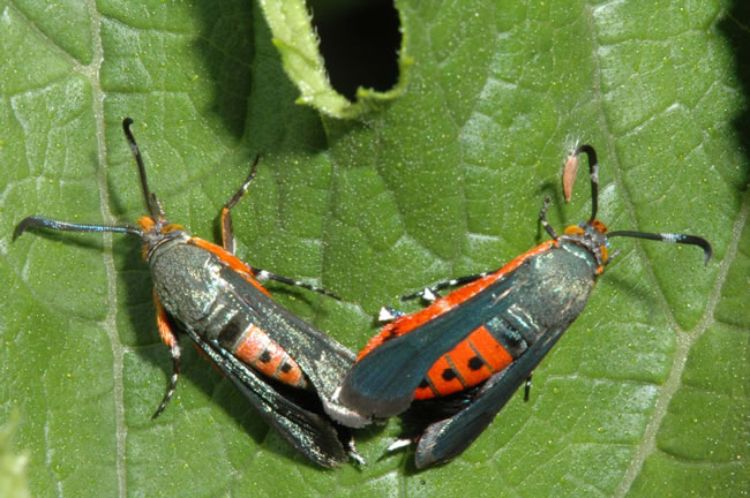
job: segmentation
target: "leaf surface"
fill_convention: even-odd
[[[750,317],[747,306],[750,260],[748,158],[741,145],[747,90],[748,14],[728,1],[397,2],[410,65],[403,89],[355,119],[334,119],[317,104],[298,106],[300,76],[290,72],[273,41],[282,37],[266,9],[246,1],[176,3],[105,1],[73,5],[0,0],[0,165],[0,282],[5,290],[0,309],[0,424],[21,413],[14,446],[30,455],[27,474],[32,496],[453,496],[686,496],[738,496],[750,490]],[[279,301],[356,351],[377,329],[374,318],[380,305],[403,306],[398,296],[438,280],[496,268],[543,239],[535,219],[545,194],[554,198],[550,218],[556,228],[585,219],[590,209],[587,181],[579,180],[570,207],[559,193],[562,158],[577,139],[596,145],[601,159],[600,218],[612,228],[696,233],[712,241],[716,257],[704,268],[699,250],[621,238],[611,244],[619,253],[602,278],[586,310],[536,372],[530,403],[516,396],[468,451],[447,466],[415,474],[407,452],[378,458],[399,429],[398,421],[360,433],[359,446],[370,465],[325,472],[309,465],[263,423],[229,383],[190,350],[184,357],[185,372],[172,405],[157,421],[150,421],[171,371],[168,356],[155,331],[150,279],[136,239],[86,234],[27,234],[12,243],[13,228],[25,215],[38,214],[80,223],[132,223],[144,210],[136,172],[119,123],[130,115],[152,185],[170,218],[205,239],[214,239],[217,211],[245,177],[254,155],[263,154],[258,179],[234,216],[240,255],[253,265],[323,285],[343,298],[343,303],[274,285]],[[310,39],[305,29],[289,35],[291,42]]]

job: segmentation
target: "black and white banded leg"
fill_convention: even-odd
[[[322,294],[337,300],[342,300],[337,295],[321,287],[287,277],[276,274],[269,271],[255,268],[255,276],[260,282],[271,280],[283,283],[292,286],[300,287],[317,293]]]
[[[256,176],[258,163],[261,156],[256,156],[249,174],[238,190],[232,195],[222,208],[220,216],[222,245],[224,249],[233,254],[236,248],[231,211],[245,195]],[[253,268],[255,276],[259,281],[272,280],[286,284],[303,288],[340,300],[338,296],[320,287],[304,282],[276,274],[266,270]]]
[[[404,312],[388,306],[384,306],[380,308],[378,316],[378,321],[381,323],[387,323],[392,321],[406,314]]]
[[[157,327],[158,331],[163,343],[169,347],[170,355],[172,359],[172,374],[168,383],[167,388],[161,402],[151,418],[155,419],[164,411],[171,400],[175,392],[180,373],[180,366],[181,350],[177,335],[174,330],[167,314],[154,292],[154,301],[156,309]]]
[[[240,187],[223,206],[220,213],[221,231],[222,245],[224,249],[233,254],[235,253],[236,246],[233,231],[233,226],[231,214],[231,210],[236,206],[246,193],[255,177],[260,156],[256,156],[252,165],[250,172],[245,180]]]
[[[432,302],[438,298],[439,296],[438,292],[444,289],[463,285],[470,283],[493,273],[498,270],[491,270],[493,271],[484,272],[460,277],[453,279],[438,282],[431,286],[410,294],[404,295],[400,298],[403,300],[409,300],[417,298],[420,298],[427,302]]]
[[[527,378],[525,382],[524,389],[524,401],[527,402],[529,401],[532,384],[532,375],[534,374],[530,374]]]
[[[550,206],[551,202],[550,197],[544,197],[543,205],[539,213],[539,221],[545,230],[553,240],[557,240],[558,236],[555,230],[549,223],[547,219],[547,212]]]

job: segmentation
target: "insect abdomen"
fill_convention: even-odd
[[[174,240],[157,249],[149,259],[157,293],[162,304],[170,316],[184,327],[188,327],[207,340],[217,340],[219,344],[253,369],[266,376],[295,387],[303,388],[307,386],[306,378],[297,362],[275,341],[262,329],[255,324],[254,310],[248,308],[239,298],[228,291],[220,273],[223,264],[220,258],[210,252],[180,240]],[[250,292],[255,288],[249,285]]]
[[[278,343],[273,340],[262,330],[251,323],[239,336],[230,350],[239,359],[257,371],[267,376],[275,379],[285,384],[300,388],[307,388],[307,381],[299,365]]]
[[[448,353],[444,355],[431,367],[423,381],[415,392],[414,399],[429,399],[434,397],[445,396],[461,391],[479,384],[495,373],[505,368],[513,361],[512,357],[484,326],[476,329],[464,340],[457,345]]]

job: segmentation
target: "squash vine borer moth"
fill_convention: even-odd
[[[587,154],[590,171],[592,211],[589,220],[576,226],[570,226],[559,236],[546,220],[550,200],[546,198],[538,219],[551,239],[515,258],[500,269],[444,282],[405,298],[420,296],[432,304],[412,314],[385,313],[391,320],[362,350],[337,395],[338,401],[365,417],[381,418],[409,412],[424,414],[416,436],[397,441],[390,450],[416,442],[415,465],[420,469],[448,461],[463,452],[492,421],[520,385],[529,381],[533,371],[583,309],[598,278],[609,262],[609,240],[615,237],[630,237],[698,246],[704,250],[706,264],[712,254],[711,245],[704,238],[692,235],[627,231],[608,232],[606,226],[596,218],[598,199],[598,165],[595,150],[589,145],[580,145],[573,153],[565,167],[565,196],[569,196],[579,154]],[[463,285],[444,297],[436,296],[438,290]]]
[[[149,189],[143,159],[130,128],[132,119],[123,120],[123,130],[136,162],[148,214],[139,219],[137,225],[105,225],[69,223],[37,216],[27,217],[18,224],[14,232],[14,239],[29,230],[47,230],[81,232],[109,232],[137,236],[143,241],[143,254],[153,278],[157,326],[161,339],[169,348],[173,364],[173,373],[162,401],[154,414],[154,419],[165,409],[175,390],[180,370],[180,347],[178,336],[183,331],[241,391],[267,423],[273,427],[294,447],[312,461],[324,467],[334,467],[350,457],[360,461],[348,429],[333,420],[332,416],[351,427],[363,426],[365,420],[333,400],[333,394],[354,360],[351,352],[274,302],[260,280],[271,279],[327,294],[321,289],[252,267],[234,255],[234,238],[231,221],[231,210],[247,190],[255,175],[258,159],[254,163],[249,176],[221,210],[222,245],[217,245],[191,235],[180,225],[169,223],[156,196]]]

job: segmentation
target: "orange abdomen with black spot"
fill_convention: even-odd
[[[242,361],[257,371],[282,383],[300,388],[307,388],[307,382],[301,369],[297,363],[279,344],[274,341],[261,329],[251,324],[242,334],[233,351],[234,355]]]
[[[441,357],[430,369],[425,378],[415,392],[414,399],[428,399],[452,394],[475,386],[485,381],[491,376],[505,368],[513,362],[513,357],[493,336],[484,326],[476,329],[464,340],[457,345],[449,352]]]

